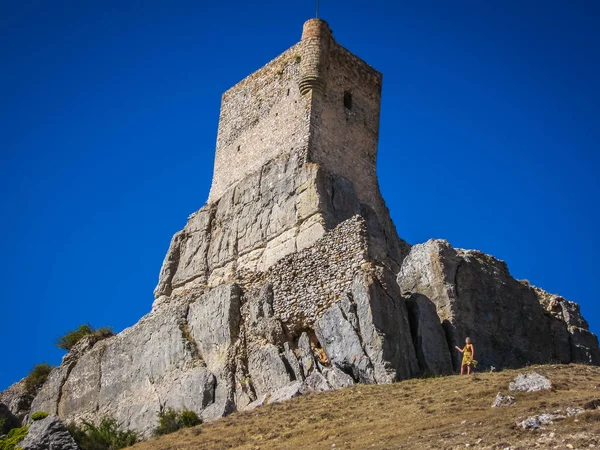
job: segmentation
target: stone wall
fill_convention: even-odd
[[[333,42],[329,51],[329,64],[325,78],[325,86],[323,95],[314,95],[311,113],[311,123],[309,149],[309,160],[318,164],[335,174],[345,177],[353,182],[359,199],[381,213],[383,204],[379,191],[376,173],[376,165],[379,124],[382,75],[338,44]]]
[[[212,203],[219,199],[227,189],[253,172],[259,171],[261,167],[273,158],[292,151],[305,155],[308,142],[309,108],[309,99],[300,95],[299,80],[302,43],[295,45],[227,91],[223,94],[219,122],[215,159],[214,173],[208,202]]]
[[[271,267],[265,276],[260,281],[272,285],[274,299],[273,303],[275,314],[289,329],[300,329],[314,326],[315,322],[323,311],[347,292],[355,276],[368,261],[368,245],[365,221],[359,216],[355,216],[327,233],[311,247],[287,256]],[[243,278],[239,283],[244,284]]]

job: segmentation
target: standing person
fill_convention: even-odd
[[[454,347],[463,354],[463,357],[461,365],[461,375],[463,375],[465,367],[467,368],[467,374],[470,375],[471,371],[471,366],[475,364],[474,357],[474,347],[469,337],[467,337],[465,341],[466,346],[462,349],[457,346]]]

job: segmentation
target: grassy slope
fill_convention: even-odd
[[[516,393],[517,404],[509,407],[490,408],[498,390],[508,394],[508,384],[521,370],[509,370],[498,373],[482,373],[470,376],[456,376],[409,380],[389,385],[359,385],[339,391],[308,395],[285,402],[259,408],[252,412],[235,413],[218,421],[138,444],[132,448],[139,450],[182,450],[234,448],[239,449],[353,449],[374,448],[378,449],[467,448],[600,448],[600,410],[595,410],[557,422],[538,431],[525,431],[514,426],[516,418],[573,407],[581,407],[592,400],[600,400],[600,368],[577,365],[549,365],[530,368],[550,378],[553,383],[553,390],[533,393]]]

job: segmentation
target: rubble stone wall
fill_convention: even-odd
[[[298,43],[224,93],[222,99],[217,140],[214,171],[208,203],[215,202],[232,186],[253,172],[259,171],[262,166],[275,157],[294,151],[305,154],[308,142],[310,98],[300,95],[299,84],[302,43]]]

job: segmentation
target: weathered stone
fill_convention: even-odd
[[[326,378],[321,372],[317,371],[313,371],[304,381],[305,391],[310,392],[322,392],[327,391],[332,389]]]
[[[25,386],[25,379],[24,379],[12,385],[4,391],[0,392],[0,404],[4,404],[7,409],[4,414],[10,413],[12,415],[19,421],[23,421],[25,419],[29,412],[33,396],[26,391]],[[7,417],[2,415],[0,412],[0,417]]]
[[[280,355],[278,348],[272,344],[267,344],[250,352],[248,358],[248,369],[255,390],[258,396],[264,393],[273,392],[291,383],[291,378]]]
[[[543,390],[549,390],[552,386],[551,381],[547,378],[533,371],[528,373],[520,373],[513,381],[509,383],[509,390],[515,392],[533,392]]]
[[[389,383],[396,380],[409,378],[415,376],[419,370],[410,332],[410,327],[408,322],[406,306],[393,280],[387,280],[387,285],[391,293],[386,290],[378,279],[367,273],[359,273],[353,281],[351,291],[356,307],[363,347],[374,368],[374,380],[379,383]]]
[[[360,338],[350,323],[343,314],[338,304],[334,304],[329,308],[317,322],[315,326],[315,332],[331,363],[348,373],[352,373],[353,378],[358,381],[366,383],[373,383],[375,380],[373,367],[362,346]]]
[[[55,449],[66,450],[80,450],[73,438],[60,419],[56,416],[49,416],[43,419],[35,421],[30,425],[27,435],[17,446],[23,450],[51,450]]]
[[[322,372],[332,389],[339,389],[352,386],[355,382],[351,376],[345,373],[335,366],[328,368],[324,368]]]
[[[453,249],[446,241],[431,240],[424,244],[415,245],[404,261],[397,281],[405,294],[417,293],[425,296],[435,304],[438,315],[443,324],[450,347],[463,346],[465,337],[471,337],[477,355],[485,355],[478,360],[485,367],[510,367],[551,361],[568,362],[575,360],[568,344],[570,338],[565,322],[546,312],[533,288],[512,278],[504,262],[477,251]],[[461,353],[455,351],[451,354],[455,371],[460,367]]]
[[[298,359],[296,355],[290,346],[289,342],[284,342],[284,350],[283,354],[284,362],[288,367],[288,373],[290,370],[293,374],[293,379],[301,381],[304,379],[303,371]]]
[[[0,435],[1,435],[13,428],[17,428],[21,426],[21,419],[20,419],[12,413],[9,407],[3,403],[0,403],[0,424],[4,426],[0,426]]]
[[[298,396],[302,395],[302,391],[303,383],[299,381],[296,381],[273,392],[268,398],[268,404],[275,403],[284,401],[289,400]]]
[[[452,363],[447,341],[434,304],[425,296],[418,294],[414,294],[407,298],[407,304],[412,337],[420,369],[424,374],[439,375],[448,374],[452,373]]]
[[[514,397],[507,395],[505,395],[500,392],[498,392],[498,393],[492,404],[492,408],[499,407],[510,406],[516,403],[516,401]]]
[[[305,332],[303,332],[300,337],[298,341],[298,347],[299,359],[303,371],[304,377],[308,377],[315,369],[316,365],[313,354],[311,349],[309,335]]]
[[[543,413],[539,415],[529,417],[517,422],[517,425],[524,429],[529,429],[531,430],[541,428],[542,426],[549,425],[558,420],[561,420],[565,418],[565,416],[558,414]]]

